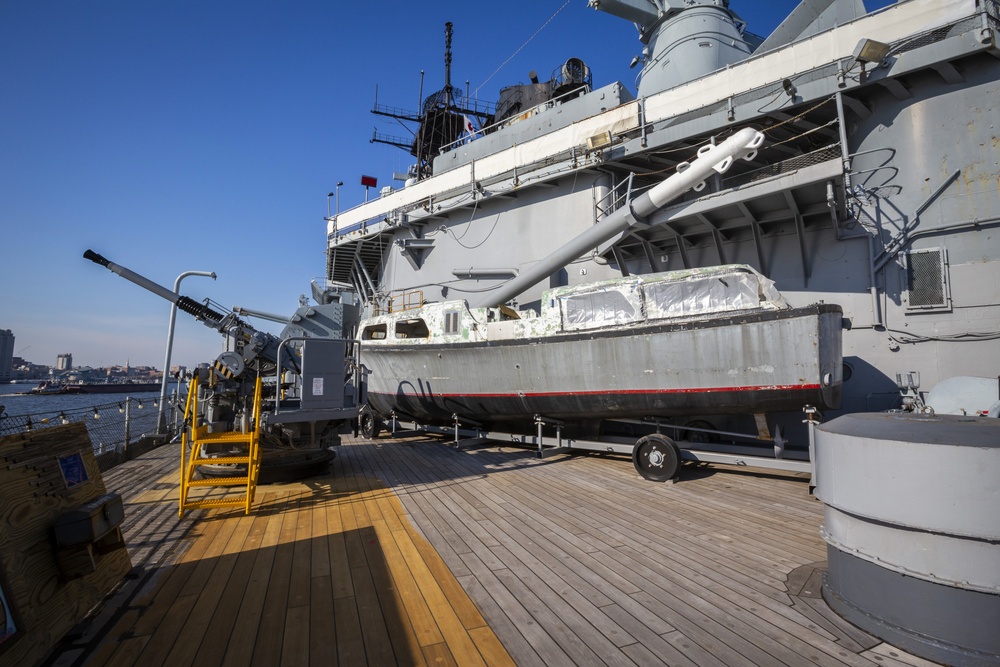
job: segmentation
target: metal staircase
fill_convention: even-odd
[[[198,508],[241,507],[249,514],[257,484],[260,467],[260,445],[262,382],[260,376],[256,380],[253,402],[252,416],[247,432],[208,432],[208,425],[198,426],[198,383],[196,377],[191,381],[185,408],[185,429],[182,437],[180,475],[179,506],[179,517],[183,518],[185,511]],[[194,478],[199,466],[207,465],[242,465],[246,467],[246,474],[241,476]],[[191,487],[245,487],[245,495],[224,495],[220,497],[201,497],[189,500],[188,495]],[[245,445],[246,455],[202,457],[204,446],[213,444],[230,445]]]

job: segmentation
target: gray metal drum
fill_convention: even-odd
[[[650,40],[648,48],[650,52],[649,60],[643,70],[638,92],[641,97],[652,93],[670,89],[745,59],[750,55],[750,49],[741,36],[729,12],[722,7],[696,5],[669,18],[656,28],[656,33]]]
[[[822,592],[828,604],[852,623],[889,642],[928,659],[955,665],[1000,665],[1000,420],[980,417],[894,413],[849,414],[817,427],[815,441],[817,496],[826,504],[822,534],[828,545],[828,569]]]

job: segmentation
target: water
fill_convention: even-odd
[[[98,394],[30,395],[26,393],[37,385],[36,382],[26,384],[0,384],[0,405],[5,406],[4,415],[8,417],[29,415],[42,417],[56,415],[62,412],[77,412],[99,406],[123,403],[127,398],[142,399],[144,407],[152,407],[153,400],[159,398],[159,391],[147,392],[124,392],[117,394]],[[176,383],[169,383],[168,388],[168,396],[172,395],[176,387]]]
[[[95,453],[101,456],[102,470],[117,464],[129,458],[129,446],[145,437],[159,432],[159,391],[112,394],[82,395],[36,395],[26,394],[35,384],[6,385],[0,385],[0,405],[4,408],[0,413],[0,438],[72,422],[85,424]],[[163,409],[168,432],[174,432],[180,415],[168,405]],[[174,391],[176,384],[169,386],[170,393]]]

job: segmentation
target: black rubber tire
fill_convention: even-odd
[[[377,438],[383,429],[384,425],[382,421],[368,405],[364,405],[359,412],[358,418],[359,432],[364,438],[369,440]]]
[[[692,443],[705,444],[717,443],[719,440],[719,435],[712,433],[708,433],[701,431],[687,431],[685,430],[681,432],[681,439]],[[711,422],[704,420],[694,420],[685,424],[685,426],[693,427],[712,430],[719,430]]]
[[[675,443],[669,438],[660,434],[650,434],[639,439],[636,443],[633,453],[633,465],[640,476],[649,481],[664,482],[676,477],[680,464],[680,453]]]

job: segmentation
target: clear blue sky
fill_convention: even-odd
[[[0,3],[0,329],[14,330],[16,354],[36,363],[54,364],[58,353],[71,352],[77,365],[162,365],[169,304],[81,257],[87,247],[170,288],[179,273],[190,270],[216,271],[218,279],[187,277],[180,291],[198,300],[209,296],[226,307],[238,306],[289,315],[312,278],[324,275],[327,195],[340,180],[341,210],[364,201],[361,174],[376,176],[385,185],[412,160],[400,149],[368,142],[374,129],[402,136],[405,129],[370,113],[378,85],[380,102],[413,109],[417,104],[421,68],[426,71],[425,93],[443,86],[444,22],[453,21],[453,84],[481,87],[480,98],[495,101],[500,87],[524,81],[533,68],[544,78],[569,57],[580,57],[591,67],[596,87],[621,79],[635,93],[634,71],[627,65],[640,48],[632,24],[586,7],[586,0],[483,3],[437,0],[432,2],[240,1],[35,0]],[[213,360],[221,350],[221,336],[180,313],[173,362],[189,365]],[[795,0],[732,0],[732,6],[757,34],[767,35],[796,4]],[[518,52],[519,48],[558,10],[556,17]],[[276,332],[280,327],[256,319],[255,325]]]

